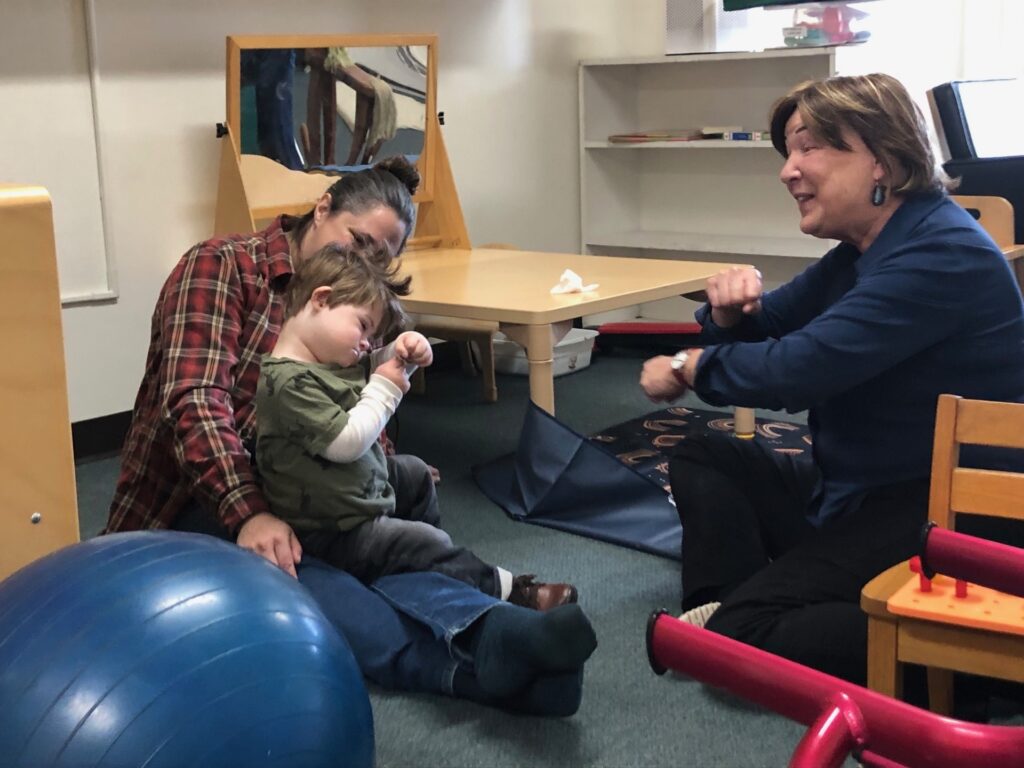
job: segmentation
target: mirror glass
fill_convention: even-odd
[[[318,170],[333,172],[358,169],[381,159],[401,153],[415,164],[424,149],[426,117],[428,45],[398,45],[390,46],[307,48],[243,48],[240,52],[240,153],[259,154],[274,160],[293,170]]]

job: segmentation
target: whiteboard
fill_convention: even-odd
[[[86,20],[82,1],[40,2],[36,0],[4,0],[0,28],[0,157],[0,181],[40,185],[46,187],[52,199],[61,299],[65,302],[113,298],[104,233],[100,179],[90,78]],[[5,254],[5,258],[30,258],[31,254]]]

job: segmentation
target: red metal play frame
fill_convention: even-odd
[[[648,660],[658,675],[670,668],[733,693],[810,727],[791,758],[790,768],[838,768],[850,754],[866,766],[885,768],[959,768],[963,766],[1024,766],[1024,728],[975,724],[937,715],[752,647],[676,620],[661,611],[651,616],[647,632]],[[1024,551],[935,528],[926,530],[923,561],[950,576],[969,579],[1018,595],[1024,593]]]

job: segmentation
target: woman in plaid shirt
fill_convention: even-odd
[[[212,238],[195,246],[183,256],[164,285],[154,311],[147,363],[122,455],[122,467],[105,532],[167,528],[207,533],[236,541],[301,580],[351,646],[366,677],[389,688],[442,692],[536,714],[569,715],[577,710],[581,697],[582,667],[597,642],[586,618],[567,624],[544,614],[499,602],[465,584],[433,572],[386,576],[367,588],[348,574],[306,557],[289,525],[270,514],[248,451],[255,437],[255,394],[261,356],[273,349],[283,318],[282,296],[296,264],[330,244],[385,243],[396,256],[403,250],[416,214],[411,198],[420,180],[415,168],[399,157],[338,179],[305,217],[281,216],[259,233]],[[410,489],[421,483],[420,477],[410,479]]]

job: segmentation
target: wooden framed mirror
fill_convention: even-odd
[[[416,164],[422,180],[414,201],[420,204],[418,236],[438,228],[436,219],[457,223],[454,235],[413,238],[412,247],[450,246],[469,247],[440,134],[436,108],[436,35],[308,35],[228,36],[226,74],[227,140],[222,147],[215,234],[250,231],[282,213],[298,215],[307,212],[337,177],[388,156],[403,154]],[[440,197],[454,197],[454,209],[432,205]]]

